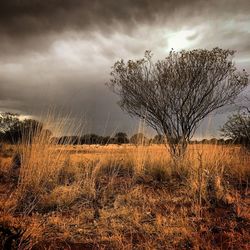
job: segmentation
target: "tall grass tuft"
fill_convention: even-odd
[[[41,121],[43,125],[43,129],[39,123],[34,126],[33,125],[27,130],[23,131],[22,142],[16,147],[21,159],[21,166],[18,180],[17,193],[18,200],[17,205],[17,210],[24,210],[28,213],[31,212],[39,201],[42,194],[50,191],[58,185],[59,174],[67,161],[69,157],[69,151],[65,150],[66,145],[70,144],[70,141],[64,140],[62,145],[58,145],[58,140],[52,137],[51,133],[49,133],[47,128],[51,129],[55,135],[62,135],[71,133],[73,129],[79,133],[80,127],[76,128],[75,124],[72,123],[70,117],[57,118],[52,112],[49,112]]]

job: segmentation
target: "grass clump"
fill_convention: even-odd
[[[134,173],[134,166],[129,162],[123,159],[117,158],[108,158],[103,160],[99,163],[99,165],[96,169],[96,177],[108,176],[109,177],[133,177]]]
[[[66,140],[64,145],[57,145],[57,140],[53,139],[47,129],[42,129],[39,122],[35,127],[34,125],[28,130],[26,129],[23,133],[21,142],[18,146],[16,155],[19,155],[18,162],[18,181],[17,188],[15,192],[17,198],[16,211],[27,213],[27,210],[29,213],[33,211],[44,195],[45,195],[56,189],[59,184],[71,183],[75,181],[75,176],[70,172],[66,172],[69,168],[69,152],[64,148],[68,143]],[[46,128],[56,124],[56,133],[61,133],[65,130],[65,119],[57,120],[49,113],[45,119],[44,117],[43,126]]]
[[[51,192],[42,196],[40,201],[39,202],[38,207],[46,211],[52,211],[58,209],[63,209],[67,208],[67,209],[72,205],[73,205],[76,200],[80,198],[82,191],[81,193],[80,185],[76,184],[74,185],[69,185],[71,186],[66,185],[60,186],[55,187]]]

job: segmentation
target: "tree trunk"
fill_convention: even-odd
[[[186,140],[182,139],[180,142],[176,143],[171,143],[167,144],[169,145],[169,150],[172,158],[175,162],[178,161],[183,160],[186,154],[188,144]]]

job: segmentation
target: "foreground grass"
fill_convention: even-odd
[[[120,146],[70,146],[42,145],[31,148],[15,149],[5,146],[2,151],[0,161],[1,165],[0,204],[0,235],[3,245],[12,244],[12,248],[31,249],[189,249],[248,249],[250,217],[249,210],[249,194],[248,187],[250,172],[250,155],[239,147],[231,146],[201,145],[190,145],[186,159],[176,165],[172,162],[164,146],[132,146],[128,145]],[[21,168],[16,170],[13,166],[13,156],[17,150],[22,151]]]

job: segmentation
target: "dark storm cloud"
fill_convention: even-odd
[[[219,1],[215,0],[210,1],[204,0],[191,0],[187,1],[179,0],[125,0],[121,1],[109,0],[52,0],[48,1],[40,0],[8,0],[0,2],[0,30],[2,34],[6,34],[7,36],[22,37],[45,32],[60,32],[63,30],[82,29],[98,29],[112,32],[113,26],[123,25],[128,30],[137,24],[145,23],[150,24],[168,20],[172,18],[172,22],[181,22],[186,18],[193,18],[194,16],[205,15],[209,18],[229,17],[243,14],[248,15],[249,4],[249,0],[223,0]],[[182,14],[177,19],[173,16]]]
[[[142,57],[145,50],[151,48],[156,58],[163,58],[172,47],[176,49],[187,48],[211,48],[216,46],[238,50],[236,61],[250,72],[250,33],[249,29],[250,19],[249,15],[250,5],[248,0],[191,0],[187,1],[179,0],[139,0],[98,0],[2,0],[0,4],[0,110],[9,110],[26,114],[36,114],[50,106],[57,106],[76,117],[86,114],[92,130],[103,132],[107,127],[107,133],[113,132],[116,128],[129,131],[134,121],[130,120],[126,114],[122,113],[116,103],[117,99],[103,84],[109,80],[110,67],[118,59],[122,58],[126,59]]]
[[[218,20],[230,20],[235,19],[240,20],[248,18],[249,14],[250,5],[248,0],[209,0],[190,0],[186,1],[180,0],[124,0],[120,1],[112,0],[52,0],[48,1],[40,0],[4,0],[0,2],[0,55],[5,56],[22,54],[45,50],[49,47],[51,43],[64,33],[74,31],[83,33],[80,35],[86,39],[91,39],[93,32],[98,32],[105,36],[109,36],[116,32],[118,32],[134,36],[133,31],[137,31],[141,25],[148,26],[149,29],[154,29],[155,26],[160,26],[168,28],[181,28],[187,26],[194,26],[198,25],[202,22],[206,22]],[[198,33],[188,36],[190,40],[195,39]]]
[[[84,29],[100,27],[101,28],[109,29],[109,27],[120,23],[133,24],[144,22],[152,23],[156,21],[160,18],[165,18],[175,11],[179,8],[183,9],[190,4],[198,3],[201,1],[165,1],[158,0],[152,1],[148,0],[140,1],[134,1],[130,0],[120,1],[101,0],[97,1],[81,0],[52,0],[48,1],[38,0],[10,0],[1,2],[0,14],[1,32],[11,36],[24,36],[41,32],[56,31],[61,31],[67,29]]]

